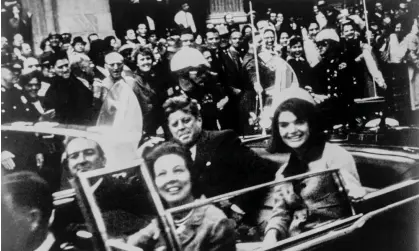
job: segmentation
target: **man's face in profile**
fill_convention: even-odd
[[[32,228],[30,213],[30,209],[26,208],[21,208],[16,205],[13,201],[11,194],[5,193],[2,197],[2,204],[1,208],[2,212],[1,214],[2,224],[1,232],[2,236],[7,236],[7,238],[2,238],[1,247],[2,250],[9,250],[13,251],[24,250],[24,246],[33,235]]]
[[[72,140],[67,144],[66,151],[67,155],[68,167],[72,175],[75,176],[79,172],[84,172],[101,168],[105,167],[106,160],[102,153],[99,149],[99,145],[94,141],[89,139],[81,138],[77,138]]]

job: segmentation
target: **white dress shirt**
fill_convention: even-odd
[[[186,28],[188,28],[190,27],[193,33],[196,33],[197,29],[196,28],[192,14],[190,12],[186,12],[182,10],[175,15],[174,20],[177,25],[181,25]]]

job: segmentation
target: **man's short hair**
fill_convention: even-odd
[[[53,32],[49,34],[48,39],[51,39],[55,37],[56,38],[61,41],[62,41],[62,36],[59,34],[55,32]]]
[[[19,83],[22,87],[30,83],[29,82],[29,81],[35,78],[38,79],[40,85],[41,73],[38,71],[37,70],[24,74],[22,74],[19,79]]]
[[[61,34],[62,38],[62,41],[65,45],[67,42],[67,44],[71,43],[72,38],[72,34],[70,33],[63,33]]]
[[[319,23],[314,19],[312,19],[308,21],[307,24],[307,30],[311,24],[315,24],[319,27],[320,27]]]
[[[50,60],[50,64],[51,66],[55,66],[55,65],[57,61],[67,59],[68,61],[68,56],[66,52],[62,51],[56,53],[55,54]]]
[[[291,47],[297,44],[297,43],[301,43],[301,45],[303,44],[303,40],[301,36],[295,35],[293,36],[289,39],[288,46]]]
[[[40,210],[42,219],[40,220],[44,223],[48,222],[53,208],[53,203],[52,192],[47,182],[43,179],[37,174],[33,172],[25,171],[21,171],[4,176],[2,180],[2,189],[4,194],[10,194],[13,204],[20,208],[36,208]]]
[[[181,96],[175,96],[168,99],[164,102],[163,107],[165,115],[166,120],[167,122],[169,115],[179,110],[184,112],[185,113],[190,114],[196,118],[201,117],[200,110],[198,102],[194,99],[192,99],[184,95],[179,95]]]
[[[218,33],[219,35],[219,31],[215,28],[209,28],[211,29],[207,29],[205,33],[205,37],[207,37],[207,34],[210,33]]]
[[[90,33],[87,38],[88,38],[89,43],[91,43],[92,42],[91,37],[96,36],[98,37],[98,34],[96,33]]]

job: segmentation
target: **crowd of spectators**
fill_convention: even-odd
[[[225,14],[225,24],[216,25],[208,24],[205,31],[197,31],[187,3],[183,4],[174,18],[177,28],[168,29],[166,36],[158,37],[154,31],[150,31],[148,23],[135,24],[126,30],[124,37],[108,36],[103,38],[94,33],[90,34],[85,38],[67,33],[60,34],[53,32],[40,43],[41,55],[35,55],[32,46],[30,12],[24,12],[18,2],[5,1],[2,17],[6,22],[2,34],[2,93],[10,92],[15,94],[3,95],[2,112],[3,121],[50,119],[63,123],[94,125],[107,93],[117,81],[124,81],[131,87],[138,99],[144,117],[146,133],[153,135],[162,124],[162,112],[160,108],[167,97],[182,94],[197,99],[201,106],[206,129],[232,129],[241,134],[251,134],[258,122],[261,108],[257,99],[262,99],[261,106],[271,103],[274,109],[276,96],[283,89],[296,84],[310,91],[327,116],[325,127],[341,124],[355,125],[356,118],[366,116],[357,112],[353,100],[384,96],[386,101],[385,114],[396,119],[401,123],[413,123],[409,119],[413,105],[417,105],[417,96],[418,26],[415,2],[401,2],[397,8],[390,8],[378,1],[367,19],[361,6],[353,6],[339,11],[323,1],[314,6],[312,16],[306,17],[287,17],[271,8],[265,14],[249,13],[249,23],[241,24],[235,23],[232,14]],[[254,19],[255,28],[251,24],[250,17]],[[26,109],[37,111],[36,115]]]

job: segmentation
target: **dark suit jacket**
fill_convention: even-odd
[[[94,107],[94,103],[93,92],[87,87],[78,79],[72,74],[70,77],[70,110],[71,115],[69,123],[73,124],[82,125],[93,125],[96,121],[96,116]]]
[[[228,48],[222,52],[221,57],[223,63],[224,73],[224,77],[223,81],[227,91],[231,94],[231,87],[236,88],[242,90],[246,88],[244,78],[242,64],[238,59],[236,63],[231,56],[230,49]]]
[[[274,180],[276,171],[278,170],[278,165],[270,160],[263,159],[250,149],[242,144],[240,140],[232,130],[218,131],[204,131],[198,140],[195,159],[192,169],[192,180],[196,190],[209,198],[218,195],[264,183]],[[245,194],[234,199],[234,203],[238,204],[249,216],[258,211],[259,207],[263,201],[267,191],[265,190],[254,193]]]
[[[45,95],[44,102],[44,106],[46,110],[55,109],[56,115],[55,119],[57,122],[67,124],[69,120],[70,116],[70,87],[69,80],[58,77],[53,78],[52,83],[50,87],[47,91]]]

